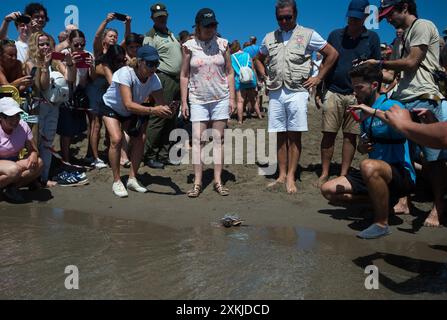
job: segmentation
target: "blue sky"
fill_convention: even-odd
[[[265,34],[277,28],[274,12],[275,0],[165,0],[170,16],[168,25],[175,34],[184,29],[191,30],[194,23],[195,14],[200,8],[209,7],[215,10],[217,18],[220,23],[219,31],[223,36],[231,41],[237,39],[243,43],[248,40],[249,36],[254,35],[261,41]],[[100,23],[106,16],[108,12],[117,12],[130,15],[133,19],[133,32],[146,33],[152,26],[149,8],[155,1],[128,0],[124,1],[98,0],[66,0],[50,1],[38,1],[46,5],[51,20],[47,26],[46,31],[56,37],[58,33],[64,29],[65,20],[67,16],[64,12],[67,5],[74,5],[78,7],[80,28],[87,36],[88,48],[91,48],[95,32]],[[315,29],[326,39],[331,30],[344,26],[346,22],[345,17],[349,0],[298,0],[299,15],[298,20],[299,24]],[[417,0],[419,16],[434,21],[441,33],[447,26],[447,0]],[[19,0],[3,0],[0,9],[0,18],[15,10],[22,11],[29,1]],[[391,42],[394,37],[394,29],[385,22],[381,22],[378,32],[382,42]],[[114,21],[109,25],[119,30],[121,40],[124,31],[124,27],[121,22]],[[17,35],[13,23],[10,28],[9,36],[15,39]],[[380,0],[370,0],[371,4],[378,5]]]

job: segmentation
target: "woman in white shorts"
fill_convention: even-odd
[[[201,136],[208,127],[213,129],[214,190],[223,196],[229,196],[229,190],[223,186],[222,181],[224,131],[230,116],[234,111],[235,105],[234,72],[232,66],[228,41],[217,36],[217,22],[214,11],[206,8],[198,12],[195,19],[196,25],[195,38],[183,43],[183,61],[181,73],[181,83],[182,113],[185,118],[189,118],[193,124],[193,161],[195,177],[194,186],[187,194],[189,198],[198,198],[202,191],[202,184],[203,166],[201,154]],[[188,108],[188,98],[190,105],[190,112]]]

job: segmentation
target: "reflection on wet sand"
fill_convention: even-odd
[[[0,209],[0,298],[12,299],[33,298],[58,299],[70,298],[77,299],[295,299],[316,298],[397,298],[399,294],[413,294],[415,298],[421,293],[431,293],[437,298],[446,298],[446,290],[401,291],[385,284],[380,292],[369,292],[363,288],[364,274],[355,258],[372,251],[361,242],[356,242],[345,236],[321,234],[308,229],[293,227],[261,227],[249,226],[227,229],[215,225],[180,230],[139,221],[111,218],[54,209],[31,208],[24,212],[8,209]],[[71,291],[64,288],[65,275],[64,270],[67,265],[76,265],[79,270],[79,290]],[[437,272],[446,266],[439,262],[439,270],[433,273],[429,281],[445,281],[445,272]],[[384,275],[392,278],[400,275],[395,270]],[[422,286],[420,280],[407,286]],[[364,259],[360,262],[375,260],[376,256]]]

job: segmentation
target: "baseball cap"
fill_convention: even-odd
[[[5,97],[1,99],[0,100],[0,113],[5,114],[5,115],[10,117],[24,112],[20,107],[20,106],[13,98],[9,97]]]
[[[347,13],[347,17],[360,19],[364,19],[367,15],[365,11],[368,6],[370,5],[369,0],[352,0],[349,5],[348,11]]]
[[[399,4],[402,1],[400,0],[381,0],[381,5],[379,9],[379,20],[382,20],[386,16],[394,9],[395,5]]]
[[[208,26],[212,24],[217,24],[218,22],[216,18],[215,14],[213,10],[208,8],[204,8],[200,10],[199,10],[196,16],[195,21],[196,25],[199,25],[204,27]]]
[[[152,14],[153,19],[154,18],[162,16],[168,16],[168,14],[166,6],[162,3],[157,3],[153,5],[152,5],[150,9]]]
[[[157,51],[154,47],[147,45],[145,45],[138,49],[137,54],[137,58],[147,61],[158,61],[159,59],[159,55]]]

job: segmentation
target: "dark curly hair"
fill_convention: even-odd
[[[41,11],[43,11],[45,15],[46,19],[46,23],[50,21],[47,10],[41,3],[31,3],[26,6],[24,11],[25,13],[25,15],[27,15],[31,17],[34,15],[32,14],[38,13]]]

